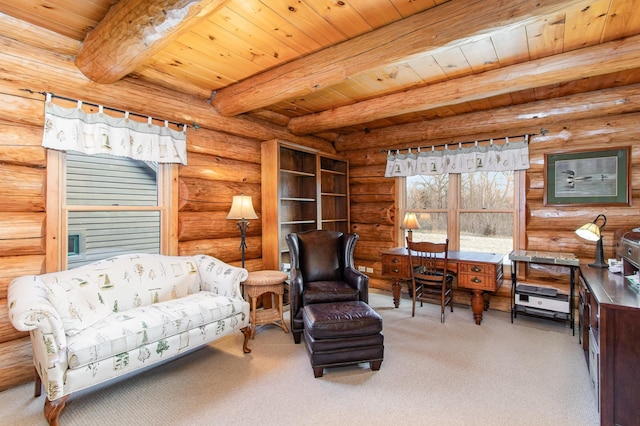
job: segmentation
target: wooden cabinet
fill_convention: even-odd
[[[605,268],[592,268],[581,264],[579,288],[579,321],[580,335],[600,415],[601,425],[626,425],[639,424],[640,410],[637,399],[640,394],[640,312],[640,298],[625,280],[624,275],[611,273]]]
[[[280,140],[272,140],[262,143],[262,193],[263,265],[265,269],[286,270],[285,265],[290,263],[288,247],[285,239],[287,234],[314,229],[323,229],[348,232],[350,228],[349,217],[348,161],[335,156]]]

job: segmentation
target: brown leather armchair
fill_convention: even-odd
[[[356,242],[359,238],[357,234],[337,232],[324,230],[311,230],[298,233],[288,234],[286,238],[290,251],[291,264],[290,287],[290,324],[295,343],[300,343],[304,326],[301,309],[305,305],[330,302],[353,301],[359,300],[368,303],[368,297],[369,277],[354,268],[353,254]]]

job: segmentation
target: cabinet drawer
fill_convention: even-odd
[[[383,254],[382,259],[382,270],[383,275],[396,278],[410,278],[409,261],[407,256],[387,255]]]
[[[589,314],[590,316],[589,321],[589,325],[591,329],[599,330],[599,307],[597,302],[594,297],[590,297],[588,301],[589,305]]]

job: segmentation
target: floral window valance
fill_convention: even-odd
[[[404,155],[398,151],[394,153],[389,152],[387,158],[385,177],[413,176],[418,175],[436,175],[450,173],[462,173],[482,171],[504,171],[523,170],[529,168],[528,138],[526,135],[524,141],[518,142],[509,142],[507,137],[504,144],[495,144],[492,139],[488,145],[481,146],[476,142],[473,146],[450,149],[446,145],[440,150],[432,149],[424,151],[418,149],[415,153],[410,149]]]
[[[78,101],[78,108],[65,108],[52,103],[52,93],[47,93],[45,105],[45,119],[42,146],[48,148],[64,151],[70,150],[84,153],[89,155],[96,154],[109,154],[144,161],[163,163],[176,163],[187,164],[186,143],[186,125],[183,131],[173,130],[166,121],[164,127],[153,124],[150,116],[147,123],[138,122],[129,118],[129,114],[125,112],[124,116],[119,118],[109,116],[103,112],[103,106],[99,105],[99,112],[92,114],[86,113],[82,108],[82,102]]]

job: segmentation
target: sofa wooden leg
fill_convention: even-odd
[[[66,402],[70,395],[66,395],[51,402],[48,398],[45,399],[44,410],[44,415],[46,419],[50,426],[59,426],[59,416],[61,412],[65,406]]]
[[[38,397],[41,395],[42,387],[42,381],[37,371],[34,366],[35,378],[35,380],[34,397]]]
[[[251,353],[251,349],[248,346],[248,342],[251,337],[251,331],[249,327],[245,327],[241,329],[241,330],[244,336],[243,348],[243,352],[246,353]]]
[[[301,341],[302,332],[300,331],[292,331],[293,335],[294,341],[295,344],[299,344]]]
[[[323,367],[313,367],[314,377],[317,378],[323,377]]]
[[[381,368],[381,364],[382,360],[377,360],[379,361],[374,361],[370,362],[370,366],[372,371],[377,371]]]

